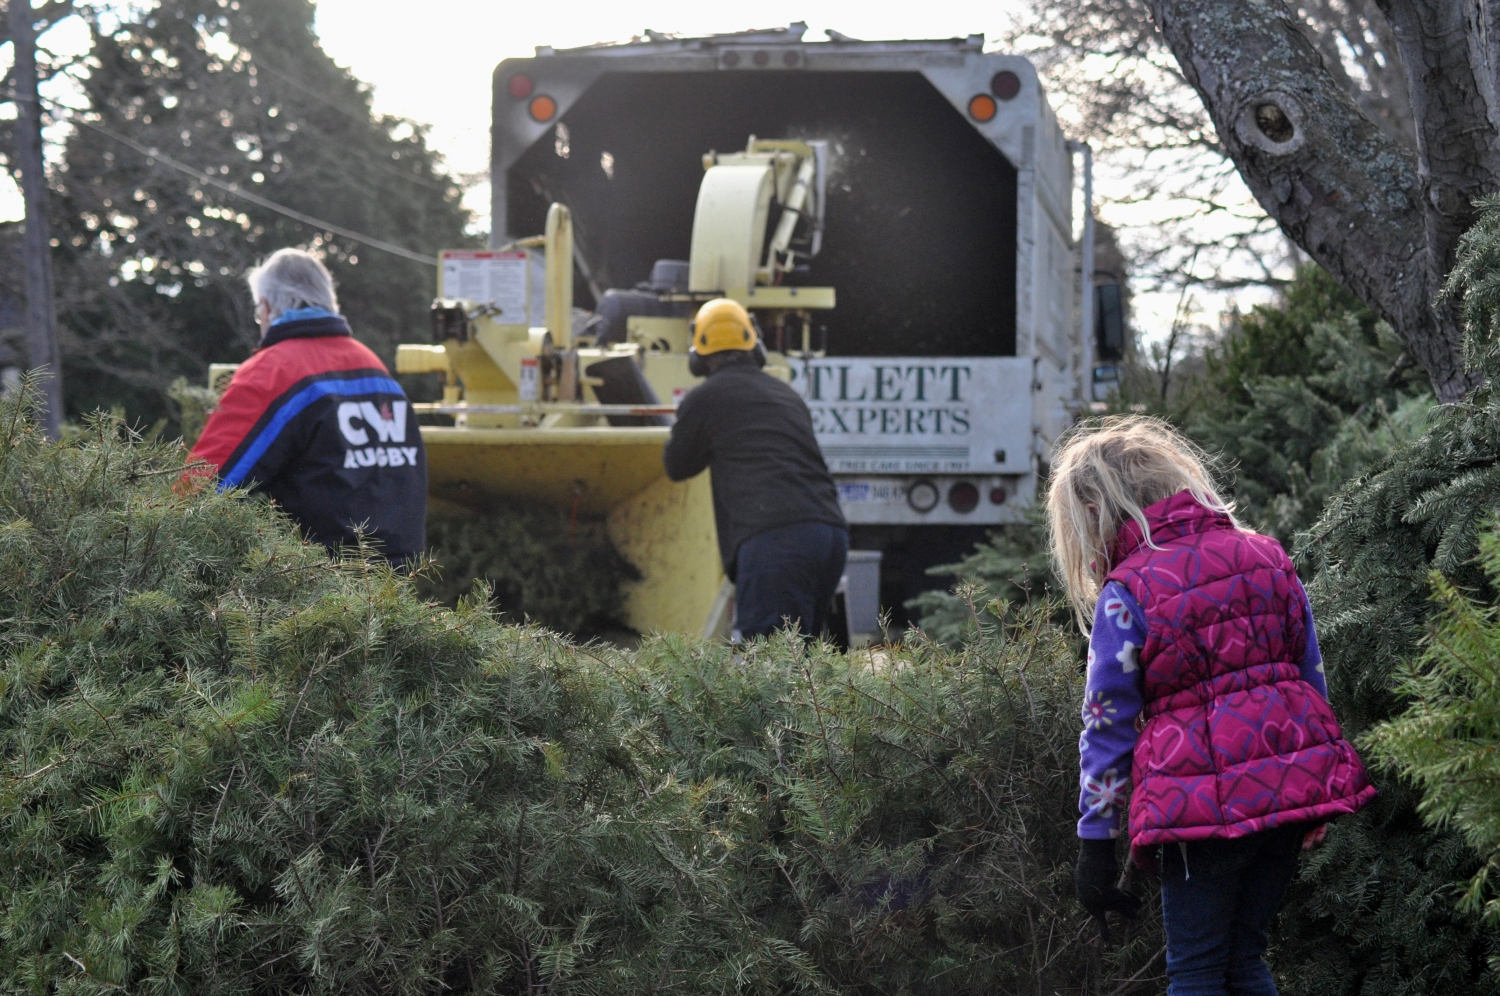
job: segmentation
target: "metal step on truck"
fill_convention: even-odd
[[[1082,259],[1091,258],[1089,218],[1074,237],[1075,157],[1027,59],[984,51],[981,36],[937,41],[804,41],[801,23],[788,28],[697,38],[668,37],[568,50],[538,49],[535,58],[506,60],[494,71],[491,249],[443,252],[432,342],[400,347],[398,372],[444,374],[444,400],[418,407],[452,424],[424,426],[434,506],[451,512],[494,502],[547,502],[606,517],[613,541],[643,575],[628,594],[628,623],[638,629],[723,634],[733,600],[717,560],[707,475],[680,485],[665,480],[660,458],[675,401],[697,381],[687,370],[688,323],[701,301],[727,295],[751,308],[772,352],[767,372],[791,382],[805,398],[852,531],[848,630],[855,645],[877,636],[879,609],[902,622],[904,600],[939,583],[926,570],[962,556],[989,531],[1026,515],[1053,444],[1097,390],[1093,308],[1080,309]]]

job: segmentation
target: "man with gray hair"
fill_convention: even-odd
[[[266,494],[301,526],[305,536],[333,548],[367,536],[394,564],[411,560],[425,548],[426,458],[415,415],[403,392],[374,353],[354,339],[338,308],[332,277],[318,259],[301,250],[281,249],[247,275],[262,336],[255,354],[239,366],[193,450],[192,459],[205,465],[194,473],[219,476],[219,488],[240,487]]]

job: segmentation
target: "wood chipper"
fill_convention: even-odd
[[[414,406],[422,414],[452,416],[455,425],[423,427],[434,510],[500,502],[542,502],[606,520],[611,541],[642,575],[626,592],[626,623],[640,631],[678,631],[709,636],[727,632],[731,599],[719,559],[708,475],[680,484],[665,479],[661,456],[676,398],[697,381],[688,371],[689,319],[700,302],[726,295],[748,306],[784,339],[789,332],[806,344],[812,337],[813,314],[834,306],[834,288],[780,285],[780,281],[816,254],[821,233],[821,191],[826,183],[826,144],[817,142],[749,138],[743,151],[705,154],[684,286],[649,295],[656,314],[626,316],[625,341],[601,342],[600,322],[574,330],[574,247],[570,211],[560,203],[549,207],[544,234],[489,251],[451,251],[441,254],[439,297],[433,308],[435,345],[401,345],[396,356],[397,373],[442,373],[444,401]],[[794,374],[779,352],[767,370],[789,381]]]

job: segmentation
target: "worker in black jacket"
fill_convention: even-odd
[[[811,638],[822,634],[848,551],[848,534],[834,483],[815,440],[810,414],[804,400],[787,384],[762,372],[766,355],[747,310],[730,299],[717,299],[703,304],[693,325],[690,370],[708,379],[683,396],[664,456],[666,473],[677,482],[711,468],[714,506],[721,557],[727,574],[736,583],[735,639],[765,635],[789,623]]]

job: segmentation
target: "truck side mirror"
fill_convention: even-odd
[[[1103,360],[1119,360],[1124,357],[1125,343],[1123,304],[1120,285],[1116,284],[1100,284],[1095,286],[1095,317],[1096,357]]]

